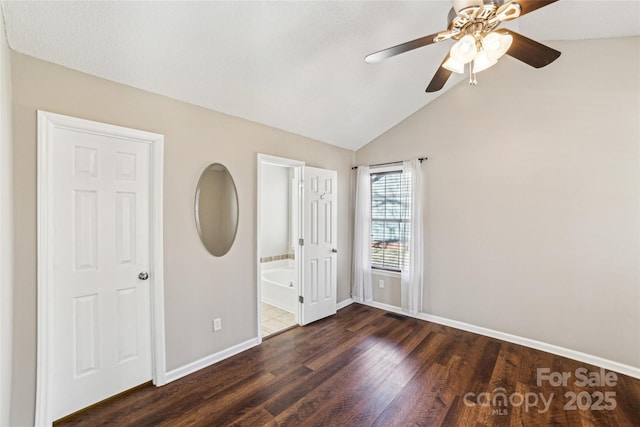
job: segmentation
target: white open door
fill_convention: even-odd
[[[302,256],[301,317],[300,324],[307,324],[336,313],[337,263],[337,172],[305,166],[303,170],[303,197],[302,218],[303,242],[301,250]]]
[[[40,251],[42,255],[39,284],[40,321],[39,325],[38,424],[45,424],[152,379],[152,329],[151,286],[161,286],[159,272],[152,267],[150,191],[152,151],[149,140],[160,136],[48,114],[40,114],[42,156],[45,173],[41,174]]]

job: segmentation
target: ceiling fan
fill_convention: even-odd
[[[464,74],[465,65],[469,64],[471,85],[477,85],[476,74],[494,65],[504,53],[536,68],[542,68],[560,57],[560,52],[508,29],[497,29],[502,22],[510,21],[557,1],[551,0],[452,0],[453,6],[448,15],[448,29],[373,53],[365,57],[366,63],[375,63],[387,58],[422,47],[449,39],[457,40],[442,62],[427,88],[425,92],[435,92],[442,89],[452,72]]]

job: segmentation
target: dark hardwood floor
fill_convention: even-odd
[[[640,380],[618,374],[615,386],[609,373],[609,385],[594,383],[599,368],[525,347],[424,321],[396,316],[367,306],[352,304],[334,316],[304,327],[298,327],[265,340],[261,345],[162,387],[144,386],[57,422],[56,426],[76,425],[159,426],[228,426],[499,426],[640,426]],[[551,382],[545,379],[538,385],[538,368],[547,368]],[[552,383],[564,372],[571,373],[564,386]],[[591,385],[582,385],[582,374],[591,375]]]

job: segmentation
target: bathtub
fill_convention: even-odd
[[[297,297],[296,274],[294,269],[290,268],[267,268],[263,267],[261,274],[262,301],[268,304],[275,306],[288,312],[295,313],[297,301]]]

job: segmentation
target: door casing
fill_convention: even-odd
[[[116,126],[38,110],[37,115],[38,127],[37,150],[38,169],[37,175],[37,324],[36,401],[35,425],[52,425],[50,406],[51,374],[51,356],[52,348],[50,327],[53,314],[50,308],[53,279],[52,229],[50,219],[53,211],[52,166],[52,134],[57,127],[148,143],[150,148],[149,171],[149,223],[150,227],[149,268],[153,281],[150,285],[152,366],[152,381],[157,386],[166,384],[164,312],[163,243],[163,157],[164,135]]]

